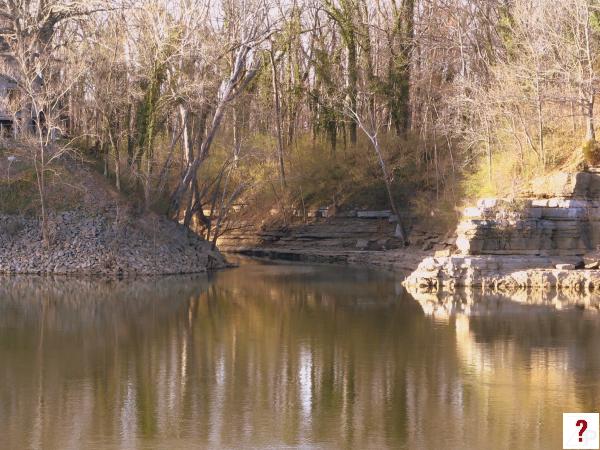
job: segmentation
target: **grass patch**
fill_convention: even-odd
[[[9,179],[6,175],[0,178],[0,212],[7,214],[30,214],[35,212],[39,207],[39,198],[37,188],[35,171],[32,169],[24,169]]]
[[[7,173],[0,177],[0,213],[6,214],[29,215],[38,215],[41,206],[35,170],[24,163],[20,163],[18,168],[11,167],[11,175],[9,180]],[[72,209],[82,204],[83,193],[81,189],[68,184],[69,176],[66,170],[58,166],[46,172],[46,202],[48,210],[58,212]],[[16,169],[14,174],[12,169]]]

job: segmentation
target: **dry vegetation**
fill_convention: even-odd
[[[264,219],[273,208],[286,213],[333,205],[338,209],[375,208],[409,211],[438,226],[449,227],[456,220],[458,207],[473,197],[515,193],[527,179],[561,167],[576,168],[600,162],[595,133],[595,98],[598,88],[600,17],[597,0],[496,0],[474,1],[442,0],[181,0],[0,1],[0,72],[14,80],[16,87],[9,96],[0,96],[0,107],[15,117],[12,148],[26,149],[18,178],[0,180],[4,210],[41,209],[65,195],[48,187],[61,180],[60,161],[64,154],[77,150],[133,201],[168,215],[214,239],[228,228],[227,217],[241,205],[244,218]]]

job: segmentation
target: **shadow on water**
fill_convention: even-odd
[[[409,449],[560,448],[562,412],[598,409],[600,385],[596,375],[600,366],[600,323],[597,316],[579,308],[558,308],[512,298],[409,296],[397,280],[373,272],[324,266],[243,264],[240,268],[221,272],[212,278],[194,277],[112,281],[35,278],[1,278],[0,290],[0,448],[279,448],[285,446],[312,448],[404,448]]]

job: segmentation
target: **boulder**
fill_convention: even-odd
[[[356,248],[360,250],[367,250],[369,246],[369,241],[366,239],[358,239],[356,242]]]

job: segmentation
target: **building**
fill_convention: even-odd
[[[5,75],[0,74],[0,135],[3,135],[13,129],[14,115],[9,109],[8,106],[12,96],[12,92],[16,90],[17,86],[16,82],[11,78]]]

